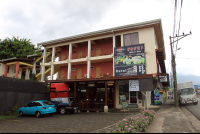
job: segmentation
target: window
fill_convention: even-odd
[[[124,34],[123,36],[124,42],[124,46],[136,45],[139,44],[138,33],[139,32],[135,32],[135,33]]]
[[[94,67],[91,67],[91,69],[94,69]]]
[[[94,50],[94,48],[91,48],[91,50]]]
[[[33,107],[35,105],[33,104],[35,103],[31,102],[26,106],[29,107]]]
[[[74,53],[76,53],[76,51],[71,52]]]
[[[72,68],[72,71],[75,71],[75,68]]]
[[[45,101],[41,103],[44,105],[55,105],[51,102],[49,101]]]

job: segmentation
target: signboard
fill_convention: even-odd
[[[114,50],[114,58],[115,62],[114,66],[115,70],[115,76],[123,76],[140,75],[145,75],[146,73],[145,61],[144,44],[137,44],[139,45],[135,45],[120,47],[115,47]]]
[[[154,103],[155,105],[160,104],[160,103],[159,90],[154,90]]]
[[[139,80],[129,80],[129,91],[139,91]]]
[[[119,98],[121,100],[126,100],[126,96],[124,95],[120,95]]]
[[[169,78],[168,74],[164,75],[158,75],[158,82],[169,82]]]

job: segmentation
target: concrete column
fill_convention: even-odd
[[[124,46],[123,35],[122,33],[121,35],[121,47],[123,47]]]
[[[113,55],[114,53],[114,49],[116,46],[116,42],[115,35],[113,35]],[[115,76],[115,67],[114,69],[115,65],[115,61],[113,56],[113,76]]]
[[[91,71],[90,73],[91,69],[91,61],[89,59],[87,62],[87,78],[90,78]]]
[[[91,57],[91,40],[88,40],[88,57]]]
[[[26,67],[25,80],[29,78],[29,71],[28,67]]]
[[[52,62],[55,62],[55,47],[53,47],[52,50]]]
[[[105,81],[105,101],[104,112],[108,112],[107,97],[107,81]]]
[[[7,63],[6,63],[4,75],[4,77],[7,77],[8,67]]]
[[[76,98],[76,82],[74,82],[74,98]]]
[[[46,48],[44,48],[43,55],[43,63],[46,63]]]
[[[41,81],[44,81],[45,73],[44,75],[45,71],[45,66],[44,65],[40,66],[42,67],[42,71],[41,74],[42,72],[41,77]]]
[[[19,66],[19,61],[17,61],[16,66],[15,74],[15,78],[18,78]]]
[[[72,44],[69,44],[69,55],[68,59],[71,60],[72,58]]]
[[[36,76],[36,62],[33,62],[34,67],[32,69],[32,74],[35,74]],[[35,58],[34,59],[35,61]]]
[[[50,77],[51,75],[50,80],[53,80],[54,70],[54,65],[51,65],[51,73]]]
[[[68,77],[66,78],[71,79],[71,63],[68,63]]]
[[[46,63],[46,48],[44,46],[43,57],[43,63],[42,68],[41,81],[44,81],[45,73],[45,68],[44,63]]]

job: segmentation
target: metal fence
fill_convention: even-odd
[[[47,88],[47,83],[42,82],[38,82],[27,80],[18,79],[14,78],[4,77],[0,76],[0,115],[4,115],[5,114],[9,111],[12,112],[12,108],[17,105],[18,109],[19,108],[21,107],[32,100],[49,100],[49,92]]]

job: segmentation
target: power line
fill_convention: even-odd
[[[173,33],[173,37],[175,36],[175,31],[176,27],[175,29],[176,25],[176,16],[177,4],[177,0],[175,0],[174,11],[174,22]],[[173,44],[172,43],[172,48],[174,48]],[[173,42],[174,42],[174,38],[173,38]]]
[[[178,33],[178,37],[179,35],[180,26],[181,20],[181,12],[182,4],[183,0],[181,0],[180,15],[179,24]],[[177,51],[178,42],[177,40],[176,49]],[[176,50],[175,52],[175,57],[176,55]]]

